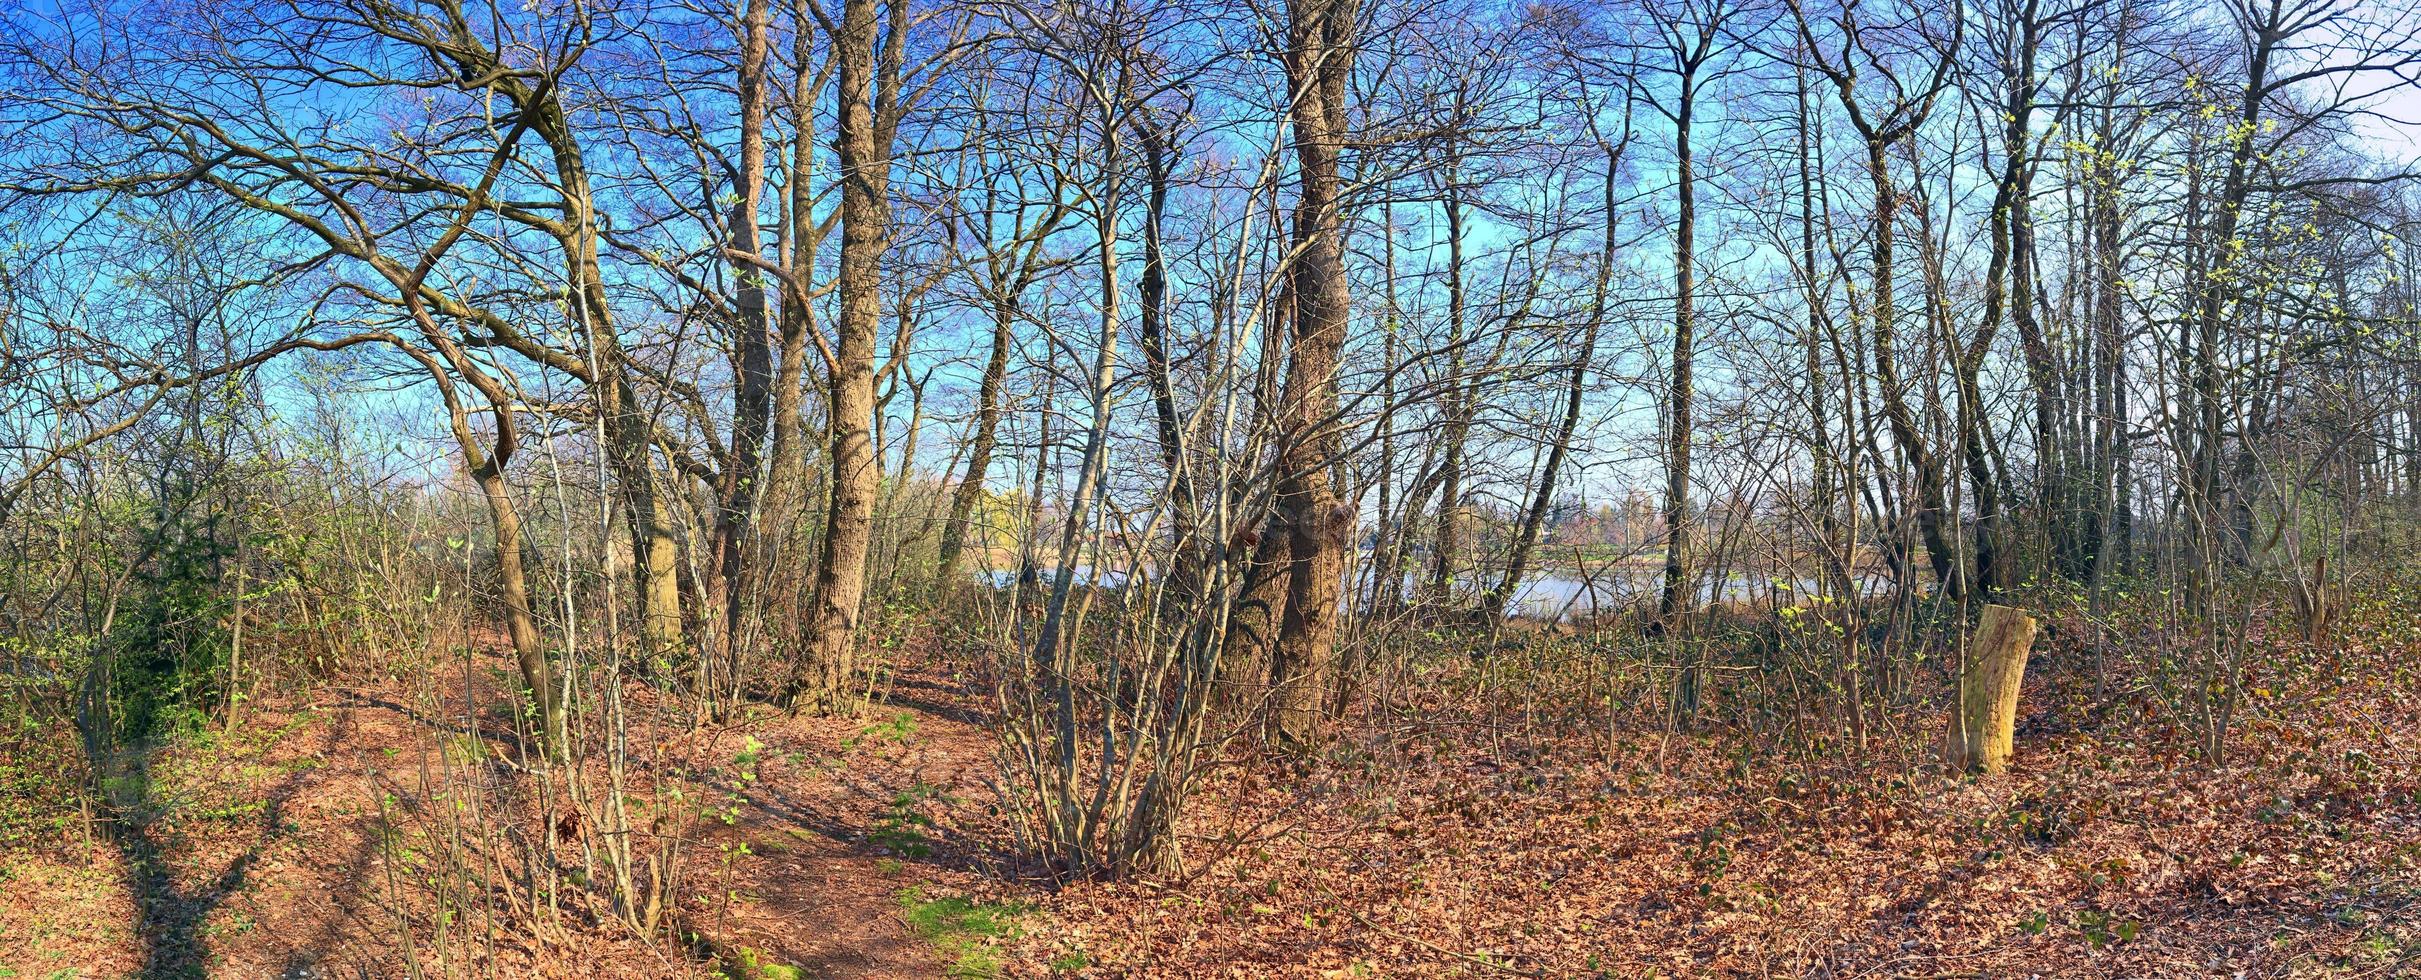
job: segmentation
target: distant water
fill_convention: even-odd
[[[1610,569],[1585,579],[1557,572],[1526,579],[1507,603],[1511,617],[1542,621],[1585,619],[1614,614],[1660,592],[1662,585],[1661,569]],[[1706,602],[1738,602],[1761,598],[1778,592],[1785,596],[1817,588],[1812,578],[1784,580],[1734,573],[1721,582],[1706,582],[1701,599]]]
[[[1527,579],[1508,602],[1508,614],[1515,618],[1539,621],[1560,621],[1595,618],[1616,613],[1661,590],[1661,570],[1653,568],[1611,568],[1588,578],[1560,573],[1543,574]],[[1818,584],[1811,578],[1782,580],[1736,573],[1719,583],[1708,582],[1703,599],[1709,602],[1737,602],[1763,598],[1779,591],[1784,597],[1814,590]],[[1096,573],[1092,566],[1078,565],[1071,570],[1076,585],[1120,588],[1129,584],[1133,577],[1126,571],[1107,570]],[[976,579],[1000,591],[1014,587],[1019,574],[1017,569],[978,570]],[[1036,578],[1039,585],[1050,585],[1058,571],[1054,569],[1039,569]],[[1417,589],[1420,580],[1407,576],[1408,589]]]
[[[1107,570],[1097,574],[1090,565],[1078,565],[1071,570],[1076,585],[1122,588],[1132,580],[1128,572],[1116,570]],[[1018,569],[992,569],[977,571],[976,578],[996,589],[1008,589],[1015,585],[1019,576]],[[1036,569],[1036,577],[1039,584],[1050,585],[1058,575],[1058,569]]]

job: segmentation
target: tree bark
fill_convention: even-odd
[[[735,670],[752,568],[745,555],[763,488],[759,473],[770,417],[774,378],[765,277],[757,262],[762,257],[759,212],[764,182],[766,105],[765,74],[769,43],[769,0],[749,0],[743,20],[738,90],[741,103],[739,185],[728,223],[728,260],[737,284],[733,348],[735,386],[729,455],[718,477],[719,504],[712,546],[716,562],[715,604],[722,616],[720,639],[729,668]]]
[[[1458,143],[1448,142],[1443,169],[1448,258],[1447,281],[1449,330],[1442,433],[1443,457],[1436,475],[1439,483],[1431,574],[1425,590],[1427,601],[1440,608],[1452,600],[1455,572],[1464,546],[1463,465],[1477,394],[1477,382],[1464,378],[1469,366],[1464,350],[1468,341],[1463,209]]]
[[[833,372],[828,385],[828,420],[831,496],[806,630],[808,639],[801,676],[794,681],[793,700],[804,694],[810,707],[830,711],[845,710],[854,670],[856,631],[864,594],[880,468],[872,446],[876,341],[882,317],[881,259],[887,245],[889,144],[876,113],[876,0],[848,0],[832,42],[838,64],[839,110],[834,144],[841,177],[841,241],[836,283],[839,299]]]
[[[1674,332],[1671,350],[1672,362],[1667,398],[1666,465],[1663,508],[1665,544],[1658,624],[1670,629],[1674,615],[1687,612],[1689,582],[1687,555],[1690,545],[1689,487],[1693,422],[1695,342],[1696,338],[1694,257],[1696,221],[1695,167],[1691,140],[1699,59],[1687,59],[1680,81],[1680,97],[1675,115],[1677,222],[1674,250],[1675,278]]]
[[[1289,271],[1294,298],[1293,337],[1281,412],[1280,477],[1277,500],[1288,548],[1284,615],[1272,655],[1271,678],[1276,734],[1281,741],[1302,745],[1316,740],[1335,666],[1334,639],[1345,558],[1356,523],[1352,506],[1332,485],[1329,467],[1342,451],[1336,375],[1351,305],[1341,237],[1338,159],[1347,124],[1345,104],[1352,67],[1357,0],[1290,0],[1287,66],[1300,190],[1294,213],[1295,262]]]
[[[1969,644],[1968,662],[1960,681],[1961,705],[1953,740],[1953,768],[1995,775],[2005,771],[2013,754],[2015,718],[2027,656],[2036,634],[2037,622],[2023,611],[2003,605],[1987,605]]]

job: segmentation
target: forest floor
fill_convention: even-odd
[[[645,941],[577,903],[531,926],[493,916],[514,869],[475,866],[551,833],[568,853],[588,831],[558,814],[448,812],[434,787],[507,766],[503,722],[462,704],[490,700],[503,668],[486,654],[452,681],[321,688],[304,700],[254,703],[234,733],[116,759],[106,780],[119,834],[71,820],[48,839],[0,850],[0,977],[208,976],[282,978],[427,975],[607,977],[1267,976],[2421,977],[2421,633],[2400,618],[2353,626],[2326,656],[2275,640],[2223,764],[2199,762],[2144,685],[2115,685],[2054,638],[2030,669],[2012,773],[1952,780],[1928,763],[1938,730],[1913,714],[1871,733],[1865,752],[1784,750],[1711,721],[1682,730],[1532,700],[1516,662],[1474,666],[1458,655],[1405,673],[1317,759],[1233,756],[1208,780],[1182,838],[1185,873],[1167,880],[1053,885],[1014,863],[993,795],[994,741],[980,724],[988,700],[933,653],[908,654],[877,707],[854,719],[803,718],[763,710],[714,727],[635,727],[630,738],[649,768],[715,773],[712,816],[692,826],[676,940]],[[445,847],[450,828],[483,827],[490,846]]]
[[[127,755],[104,780],[122,832],[110,834],[106,816],[71,821],[47,842],[0,849],[0,977],[387,977],[407,974],[519,977],[775,977],[915,978],[999,972],[988,943],[1015,927],[1026,906],[969,897],[1004,892],[977,854],[927,813],[953,808],[988,766],[991,738],[970,724],[950,688],[938,704],[917,699],[928,679],[903,679],[887,706],[856,719],[797,717],[771,711],[712,727],[636,726],[631,736],[657,763],[734,776],[731,757],[754,742],[753,779],[716,783],[690,829],[678,940],[646,941],[602,916],[573,909],[553,924],[486,920],[496,904],[463,894],[462,882],[508,879],[518,870],[475,865],[515,850],[468,835],[469,847],[446,846],[457,825],[527,823],[516,842],[551,833],[560,852],[576,852],[580,825],[557,808],[533,818],[525,802],[504,820],[470,810],[450,821],[445,804],[477,807],[484,797],[440,788],[472,771],[509,769],[511,737],[486,710],[475,741],[464,733],[460,676],[454,684],[319,688],[308,700],[256,702],[231,734]],[[479,702],[492,703],[506,661],[488,651],[467,679]]]

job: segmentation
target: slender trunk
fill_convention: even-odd
[[[1074,587],[1081,542],[1106,470],[1121,319],[1117,227],[1121,187],[1116,170],[1120,155],[1117,127],[1105,123],[1101,151],[1104,163],[1096,191],[1099,211],[1095,215],[1096,248],[1099,276],[1099,332],[1089,394],[1092,410],[1076,485],[1067,505],[1058,545],[1051,591],[1034,643],[1033,664],[1048,668],[1059,718],[1063,774],[1071,784],[1076,776],[1074,758],[1073,653],[1060,643],[1066,608]],[[1115,110],[1102,107],[1105,116]]]
[[[1941,463],[1930,447],[1904,397],[1904,387],[1897,361],[1895,240],[1898,208],[1898,192],[1889,171],[1887,138],[1868,136],[1867,161],[1875,198],[1871,231],[1872,357],[1885,415],[1895,441],[1916,472],[1916,528],[1926,548],[1935,578],[1947,595],[1960,596],[1966,583],[1957,551],[1942,526],[1946,508],[1942,496],[1945,479]]]
[[[1401,589],[1403,575],[1398,554],[1403,539],[1404,520],[1395,519],[1397,466],[1394,430],[1398,408],[1396,378],[1401,365],[1400,310],[1395,284],[1395,253],[1392,205],[1382,205],[1382,280],[1386,307],[1382,346],[1381,412],[1378,420],[1379,458],[1376,512],[1378,526],[1370,560],[1371,585],[1366,602],[1366,615],[1385,615],[1391,613]]]
[[[786,573],[791,563],[780,559],[781,547],[790,543],[793,522],[805,508],[807,494],[805,400],[812,331],[817,330],[809,297],[822,233],[814,219],[813,179],[815,172],[814,128],[817,96],[823,80],[812,69],[813,46],[809,12],[799,5],[794,8],[792,49],[795,72],[788,97],[795,130],[791,139],[780,250],[784,269],[779,318],[779,348],[772,388],[770,474],[767,496],[761,507],[775,533],[760,560],[769,571]]]
[[[1680,98],[1675,117],[1677,218],[1674,257],[1676,283],[1670,383],[1667,393],[1666,466],[1663,508],[1665,547],[1658,624],[1669,627],[1676,613],[1687,612],[1685,590],[1689,589],[1687,558],[1690,545],[1689,492],[1694,392],[1694,357],[1696,322],[1694,305],[1696,206],[1694,158],[1691,144],[1696,79],[1694,61],[1680,79]]]
[[[506,626],[521,676],[534,705],[539,740],[549,755],[561,756],[565,735],[560,699],[551,663],[533,614],[525,565],[525,543],[520,519],[500,467],[482,467],[475,477],[489,510],[495,537],[499,593],[505,608]]]
[[[1448,365],[1442,441],[1444,457],[1438,472],[1439,490],[1431,575],[1426,589],[1429,601],[1441,607],[1452,599],[1454,577],[1464,543],[1463,463],[1477,392],[1476,383],[1466,382],[1467,360],[1463,350],[1468,338],[1465,280],[1464,221],[1460,187],[1461,176],[1454,144],[1449,144],[1444,168],[1448,258]]]
[[[1183,427],[1179,413],[1167,339],[1168,280],[1163,234],[1174,159],[1169,132],[1147,115],[1136,122],[1147,182],[1144,224],[1144,260],[1138,283],[1140,306],[1140,338],[1151,393],[1161,461],[1168,473],[1170,491],[1171,535],[1175,543],[1168,583],[1167,599],[1182,606],[1191,602],[1203,579],[1201,564],[1206,542],[1196,541],[1199,514]]]
[[[717,562],[715,590],[722,615],[721,634],[724,654],[735,671],[751,568],[745,557],[761,494],[760,467],[768,428],[774,380],[765,278],[755,261],[762,259],[759,217],[765,162],[766,71],[769,25],[768,0],[749,0],[744,19],[738,91],[741,103],[741,145],[738,196],[729,219],[729,259],[738,288],[733,360],[735,387],[729,455],[719,476],[719,506],[712,547]]]
[[[648,656],[660,662],[680,654],[685,644],[678,578],[679,545],[669,506],[657,485],[653,457],[654,417],[641,402],[612,312],[599,255],[598,221],[591,182],[572,121],[558,100],[550,96],[521,108],[530,115],[532,128],[550,147],[555,178],[568,213],[563,224],[571,231],[563,237],[569,319],[588,343],[586,367],[605,442],[605,454],[629,521],[642,610],[642,637]]]
[[[1623,145],[1602,146],[1607,161],[1601,180],[1605,208],[1602,243],[1592,293],[1591,308],[1567,383],[1564,411],[1540,472],[1538,485],[1515,536],[1502,578],[1483,600],[1484,610],[1491,621],[1502,621],[1509,598],[1518,593],[1547,514],[1581,416],[1583,402],[1598,340],[1606,315],[1616,244],[1617,218],[1615,183]]]
[[[996,446],[998,428],[1002,413],[1002,396],[1009,356],[1015,344],[1014,327],[1017,317],[1017,298],[1013,293],[993,297],[993,327],[989,356],[979,385],[976,426],[970,440],[967,463],[954,488],[939,547],[937,580],[944,585],[956,581],[975,511],[984,494],[984,485]]]

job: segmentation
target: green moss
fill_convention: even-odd
[[[997,944],[1021,934],[1021,920],[1032,908],[1024,903],[1002,902],[981,902],[963,897],[928,897],[921,888],[912,887],[901,892],[900,899],[908,925],[950,959],[945,973],[952,978],[988,978],[1000,975],[1002,964]]]
[[[735,962],[726,964],[719,974],[731,980],[806,980],[806,973],[799,968],[770,960],[753,948],[743,946],[737,948],[733,957]]]

